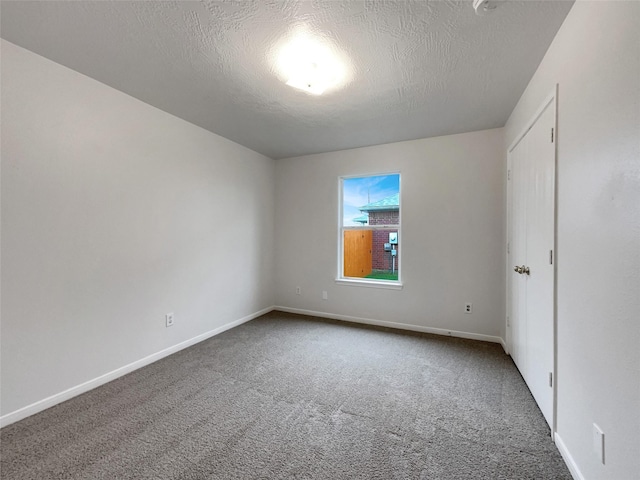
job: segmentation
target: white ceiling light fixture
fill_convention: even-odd
[[[473,7],[477,15],[482,16],[488,15],[494,11],[497,7],[496,0],[473,0]]]
[[[286,83],[288,85],[295,88],[306,91],[315,95],[320,95],[329,87],[336,83],[336,78],[331,69],[327,69],[325,65],[316,61],[310,61],[308,62],[301,62],[297,72],[292,75]]]
[[[347,76],[346,62],[341,54],[327,42],[304,33],[297,33],[280,49],[277,59],[277,69],[285,80],[287,85],[304,91],[314,95],[320,95],[327,90],[341,86],[346,82]]]

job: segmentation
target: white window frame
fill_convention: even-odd
[[[401,273],[402,266],[399,264],[397,269],[398,275],[398,280],[387,280],[367,279],[355,277],[344,277],[344,232],[347,230],[387,230],[392,229],[398,231],[398,246],[403,240],[401,228],[402,222],[402,176],[400,171],[393,171],[391,172],[381,172],[367,173],[352,175],[344,175],[339,177],[338,220],[338,255],[337,274],[335,282],[341,285],[400,290],[403,288]],[[343,226],[344,214],[343,208],[344,186],[344,180],[352,178],[361,178],[381,176],[387,175],[399,175],[399,205],[398,224],[391,225]],[[404,246],[402,256],[404,259]],[[400,264],[405,264],[403,260]]]

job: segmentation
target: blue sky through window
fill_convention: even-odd
[[[360,226],[363,224],[353,221],[353,219],[365,215],[359,209],[369,203],[375,202],[392,195],[399,193],[400,174],[384,175],[348,178],[343,179],[343,226]]]

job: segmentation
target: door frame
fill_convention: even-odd
[[[507,149],[506,195],[507,199],[506,212],[506,281],[505,288],[506,298],[505,321],[505,333],[506,353],[510,355],[513,348],[512,330],[510,322],[511,313],[512,271],[511,249],[512,207],[513,197],[511,176],[512,166],[512,157],[511,153],[519,143],[531,129],[539,118],[549,106],[554,109],[554,137],[553,141],[554,153],[554,200],[553,204],[554,214],[553,263],[553,382],[552,390],[553,404],[551,435],[554,442],[557,429],[557,396],[558,388],[557,361],[558,353],[557,330],[557,284],[558,244],[557,239],[558,211],[558,190],[557,163],[558,151],[557,147],[558,129],[558,95],[559,85],[555,84],[552,91],[544,100],[522,130],[514,139]]]

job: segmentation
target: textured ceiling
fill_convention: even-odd
[[[572,1],[501,1],[493,14],[483,17],[475,15],[471,1],[336,1],[148,1],[1,1],[1,37],[100,81],[170,113],[273,158],[280,158],[503,126],[572,5]],[[285,85],[275,69],[275,56],[281,43],[300,29],[322,38],[348,59],[348,81],[341,87],[316,97]]]

